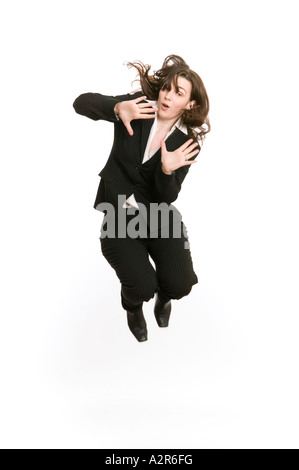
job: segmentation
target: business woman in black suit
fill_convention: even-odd
[[[101,178],[93,208],[105,212],[100,239],[102,253],[114,270],[121,283],[121,303],[127,314],[128,327],[139,342],[147,341],[147,327],[142,308],[144,301],[148,301],[156,295],[154,309],[155,318],[160,327],[168,327],[171,310],[171,299],[179,299],[189,294],[193,285],[199,282],[194,271],[186,227],[178,210],[171,203],[177,199],[182,184],[201,147],[199,143],[211,129],[208,117],[209,101],[202,79],[179,56],[171,55],[164,60],[162,68],[152,75],[148,74],[150,67],[138,62],[127,64],[138,69],[141,87],[139,91],[122,95],[110,96],[90,92],[79,95],[72,105],[76,112],[94,120],[105,120],[114,123],[114,141],[109,158],[99,174]],[[151,214],[152,206],[161,207],[161,216],[154,224]],[[155,270],[149,259],[149,254],[155,264]]]

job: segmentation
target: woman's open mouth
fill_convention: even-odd
[[[165,104],[162,103],[161,106],[162,106],[162,110],[166,110],[169,109],[169,106]]]

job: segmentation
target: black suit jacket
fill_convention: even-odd
[[[182,184],[192,165],[187,165],[179,168],[171,175],[165,174],[162,170],[160,149],[148,160],[142,164],[144,154],[149,135],[154,119],[141,119],[130,121],[134,133],[131,137],[122,121],[117,119],[114,113],[116,103],[127,100],[131,100],[144,95],[141,91],[130,94],[110,96],[90,92],[79,95],[74,101],[73,106],[76,112],[93,120],[106,120],[114,123],[114,140],[111,152],[106,163],[99,174],[101,178],[93,208],[97,209],[98,204],[105,202],[111,203],[117,211],[118,205],[118,195],[125,195],[126,200],[133,192],[137,203],[144,203],[149,214],[150,203],[167,203],[171,209],[181,215],[177,209],[171,203],[177,199]],[[193,136],[188,136],[177,127],[165,142],[168,151],[173,151],[179,147]],[[105,211],[99,207],[98,210]],[[143,103],[148,102],[143,99]],[[198,154],[191,158],[196,158]]]

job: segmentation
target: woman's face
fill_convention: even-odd
[[[157,102],[158,112],[157,112],[159,119],[168,120],[173,120],[176,118],[178,119],[185,109],[190,109],[190,105],[194,105],[196,104],[195,100],[190,102],[190,99],[192,88],[191,82],[184,78],[185,77],[177,76],[177,82],[179,90],[177,93],[173,81],[171,85],[171,90],[160,90],[158,100]]]

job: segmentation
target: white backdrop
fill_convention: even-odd
[[[295,1],[188,1],[115,2],[62,0],[38,1],[1,2],[1,188],[1,405],[0,444],[2,448],[186,448],[298,448],[298,260],[298,32]],[[113,140],[113,123],[94,121],[75,113],[72,102],[82,93],[123,94],[137,87],[135,70],[126,68],[124,61],[140,60],[157,70],[168,54],[181,55],[202,78],[209,94],[211,128],[196,164],[192,166],[175,206],[181,211],[188,231],[193,262],[199,281],[188,296],[174,303],[169,329],[159,329],[153,317],[153,299],[144,305],[150,340],[139,344],[127,328],[125,312],[120,305],[120,282],[100,251],[100,230],[103,214],[93,208],[99,180],[98,174],[108,158]]]

